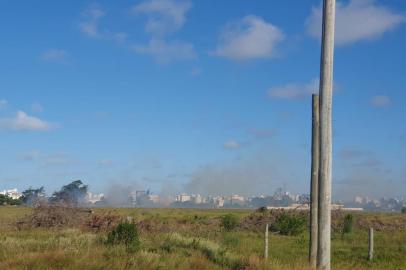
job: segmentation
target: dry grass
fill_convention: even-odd
[[[16,221],[31,213],[32,209],[21,207],[0,207],[0,269],[205,269],[307,269],[308,235],[290,236],[270,235],[269,261],[263,260],[263,233],[250,228],[239,228],[230,232],[225,232],[220,229],[220,217],[227,213],[233,213],[243,220],[253,211],[241,210],[145,209],[94,209],[94,214],[99,216],[110,215],[120,217],[132,216],[141,228],[141,251],[137,253],[128,253],[125,247],[104,245],[105,230],[86,230],[81,226],[50,228],[25,228],[19,231],[15,226]],[[356,216],[358,220],[377,225],[382,225],[376,233],[375,244],[375,258],[373,262],[367,262],[367,231],[358,226],[353,234],[342,236],[338,233],[333,235],[333,252],[332,261],[334,269],[406,269],[406,230],[390,228],[402,228],[405,224],[405,215],[364,213]]]

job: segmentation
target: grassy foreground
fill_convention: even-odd
[[[94,209],[95,213],[102,214],[108,213],[125,217],[130,215],[139,225],[141,244],[141,250],[136,253],[130,253],[122,246],[109,246],[104,243],[106,232],[95,232],[78,227],[51,229],[35,228],[17,229],[15,221],[30,213],[32,209],[21,207],[5,207],[0,207],[0,269],[195,269],[307,269],[308,238],[307,233],[296,236],[285,236],[270,234],[269,258],[266,262],[263,258],[264,241],[262,232],[246,229],[236,229],[228,233],[220,229],[220,217],[231,212],[242,220],[254,211],[247,210],[208,210],[186,209]],[[395,230],[380,230],[375,233],[375,257],[373,262],[367,261],[368,245],[367,230],[356,229],[353,234],[342,236],[338,233],[332,236],[332,269],[406,269],[406,233],[405,229]],[[376,222],[404,225],[405,219],[399,214],[367,214],[362,214],[365,220],[372,219]]]

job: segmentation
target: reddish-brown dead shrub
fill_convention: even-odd
[[[79,226],[84,223],[90,218],[92,210],[88,209],[67,206],[62,204],[42,204],[36,207],[35,206],[33,213],[16,222],[19,229],[24,228],[38,228],[36,227],[49,228],[74,227]]]

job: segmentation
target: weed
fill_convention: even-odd
[[[271,230],[276,231],[283,235],[298,235],[302,233],[305,229],[306,219],[300,216],[296,216],[292,214],[284,213],[282,213],[271,226]]]
[[[343,234],[347,234],[352,233],[354,225],[354,216],[351,214],[346,214],[343,221],[343,228],[342,232]]]
[[[238,226],[238,219],[235,215],[231,214],[227,214],[227,215],[222,216],[221,221],[221,226],[224,230],[229,231],[233,230],[234,229]]]
[[[138,251],[140,247],[140,242],[138,232],[136,227],[134,223],[124,222],[123,222],[119,224],[108,234],[107,239],[107,243],[113,245],[125,245],[129,251]]]

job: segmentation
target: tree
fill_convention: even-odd
[[[40,200],[45,198],[45,191],[44,187],[42,187],[35,189],[31,187],[30,188],[22,192],[22,194],[21,199],[24,204],[29,205],[33,205],[39,202]]]
[[[1,194],[0,195],[0,205],[19,205],[21,204],[21,200],[19,199],[14,199],[7,195]]]
[[[64,204],[76,206],[81,203],[84,202],[85,197],[87,193],[88,186],[83,184],[81,180],[76,180],[67,185],[63,186],[60,191],[54,192],[52,196],[49,201],[52,203],[62,203]]]

